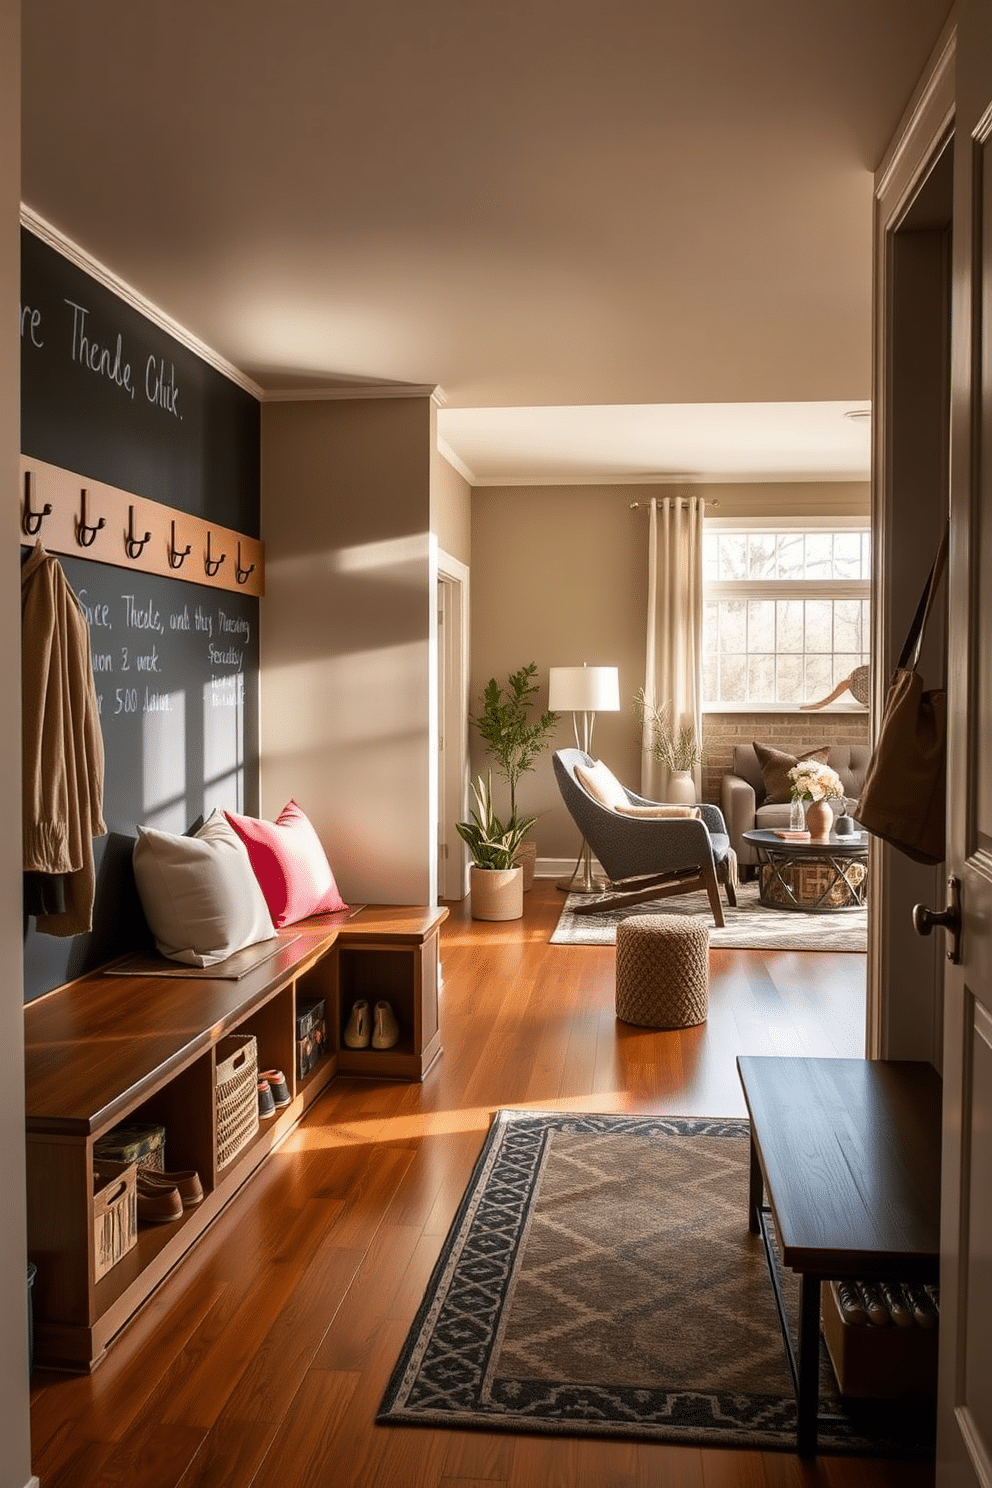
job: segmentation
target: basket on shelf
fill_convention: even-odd
[[[98,1281],[136,1244],[137,1236],[136,1163],[94,1160],[93,1169],[94,1280]]]
[[[94,1157],[103,1162],[127,1164],[137,1163],[144,1167],[162,1171],[165,1167],[164,1155],[165,1151],[166,1130],[164,1126],[150,1123],[126,1122],[117,1126],[94,1142]]]
[[[259,1128],[257,1045],[253,1035],[231,1035],[220,1040],[216,1046],[216,1135],[218,1168],[226,1165],[252,1140]]]

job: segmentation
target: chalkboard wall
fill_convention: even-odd
[[[39,934],[26,916],[24,944],[25,995],[29,999],[149,940],[131,873],[130,856],[138,823],[180,832],[216,806],[254,814],[258,808],[258,599],[59,554],[63,568],[88,617],[106,758],[105,807],[109,836],[96,840],[97,888],[93,933],[68,940]],[[260,418],[258,401],[26,230],[22,234],[21,393],[23,453],[252,535],[259,531]]]

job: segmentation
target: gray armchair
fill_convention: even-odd
[[[576,913],[589,912],[702,890],[706,891],[717,927],[724,924],[718,884],[723,884],[729,905],[736,905],[736,864],[720,808],[705,804],[699,807],[700,817],[668,818],[629,816],[601,804],[585,787],[575,773],[578,765],[590,770],[595,762],[580,749],[561,749],[553,755],[553,769],[567,809],[604,870],[615,893],[576,906]],[[630,807],[651,807],[657,805],[622,787]]]

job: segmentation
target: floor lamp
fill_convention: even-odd
[[[592,667],[584,666],[550,667],[548,709],[557,712],[572,712],[576,748],[590,755],[596,713],[606,711],[618,712],[620,708],[618,667]],[[558,882],[557,887],[567,892],[592,894],[600,892],[606,885],[604,880],[593,877],[591,851],[584,837],[572,878]]]

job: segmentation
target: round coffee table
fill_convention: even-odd
[[[863,832],[841,836],[833,833],[825,840],[790,840],[773,829],[757,829],[743,833],[743,838],[757,849],[759,861],[759,902],[768,907],[809,913],[840,912],[860,909],[865,906],[867,886],[868,834]]]

